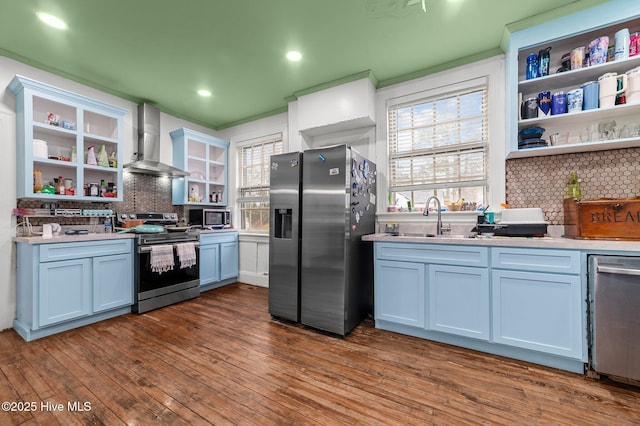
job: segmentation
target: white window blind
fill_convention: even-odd
[[[281,133],[275,134],[244,142],[238,149],[239,173],[239,191],[237,200],[241,214],[241,230],[267,231],[269,224],[269,178],[270,156],[283,153],[283,138]]]
[[[456,201],[464,195],[475,198],[474,202],[482,204],[486,193],[487,179],[488,111],[487,101],[488,91],[486,81],[481,85],[438,94],[428,97],[395,104],[388,107],[389,188],[389,192],[414,204],[425,201],[429,195],[439,195],[446,201]]]

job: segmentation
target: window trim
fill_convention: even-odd
[[[504,55],[499,55],[402,83],[378,89],[376,96],[376,116],[378,125],[376,127],[376,156],[378,160],[378,195],[377,216],[379,222],[405,222],[433,220],[431,216],[426,218],[416,212],[393,213],[386,211],[388,206],[387,196],[388,192],[388,138],[387,103],[400,99],[407,101],[416,100],[426,97],[471,87],[480,79],[486,79],[488,87],[488,123],[489,143],[487,150],[488,189],[487,204],[498,207],[505,199],[505,145],[504,141],[506,124]],[[448,222],[468,222],[475,219],[477,212],[444,212]]]
[[[234,203],[237,209],[237,213],[238,223],[237,227],[239,231],[247,233],[264,234],[268,234],[268,230],[264,231],[241,228],[243,212],[241,206],[242,203],[253,203],[251,202],[269,203],[269,197],[241,197],[240,194],[243,190],[252,189],[262,190],[269,189],[269,185],[247,186],[241,186],[242,181],[243,169],[241,162],[242,160],[242,152],[245,148],[272,143],[280,142],[282,146],[282,152],[286,152],[285,143],[285,136],[284,132],[276,132],[240,141],[236,145],[237,184],[236,186]]]
[[[420,184],[393,185],[394,192],[411,191],[429,191],[446,188],[459,188],[475,186],[485,186],[488,194],[487,161],[489,146],[488,121],[488,110],[481,115],[486,118],[486,127],[484,127],[485,138],[472,142],[464,142],[453,145],[439,146],[402,152],[391,153],[391,146],[389,132],[387,132],[388,164],[391,168],[391,157],[397,160],[426,158],[435,159],[442,157],[448,157],[454,154],[470,154],[482,152],[484,165],[484,173],[481,179],[476,179],[461,181],[450,181],[438,183],[434,181]],[[488,80],[485,76],[467,82],[446,86],[446,91],[436,89],[401,97],[387,100],[386,104],[387,118],[387,126],[389,130],[392,113],[407,107],[413,107],[450,99],[472,93],[482,92],[485,97],[485,105],[488,105]],[[389,170],[388,188],[389,192],[391,178],[391,170]],[[460,123],[460,119],[456,119],[455,123]],[[433,125],[440,125],[444,123],[436,123]],[[396,134],[402,130],[396,129]],[[398,139],[395,146],[399,144]]]

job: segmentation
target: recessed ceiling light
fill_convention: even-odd
[[[302,56],[302,55],[300,52],[296,51],[289,51],[286,56],[289,61],[291,61],[296,62],[301,60]]]
[[[198,94],[203,97],[209,97],[213,94],[208,90],[204,89],[198,90]]]
[[[57,17],[43,12],[39,12],[36,14],[40,20],[48,25],[57,29],[61,29],[62,30],[67,29],[67,25],[64,21]]]

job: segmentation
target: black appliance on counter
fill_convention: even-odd
[[[199,253],[199,232],[189,232],[189,228],[177,227],[178,217],[176,213],[121,213],[117,215],[118,225],[127,220],[143,220],[144,224],[163,225],[163,232],[141,233],[136,234],[134,246],[134,304],[131,311],[138,313],[142,313],[200,296]],[[157,253],[159,246],[173,253],[173,265],[170,269],[159,272],[152,269],[152,258],[155,245]],[[195,252],[195,263],[189,261],[189,266],[182,267],[179,249],[192,248]]]
[[[229,210],[198,208],[197,208],[189,210],[188,214],[189,226],[198,226],[202,228],[216,229],[231,228],[231,214]]]
[[[491,234],[496,236],[519,237],[543,237],[547,232],[547,224],[533,223],[497,223],[495,224],[477,224],[475,228],[472,229],[472,232],[477,232],[478,235],[487,234]]]

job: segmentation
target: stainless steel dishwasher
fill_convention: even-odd
[[[606,256],[591,256],[589,260],[590,274],[589,288],[590,292],[591,320],[591,350],[590,361],[591,367],[595,372],[606,375],[613,379],[636,382],[640,382],[640,257]]]

